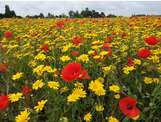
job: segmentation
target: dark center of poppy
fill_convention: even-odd
[[[132,109],[132,105],[128,104],[127,105],[127,109],[131,110]]]

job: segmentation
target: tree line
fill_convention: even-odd
[[[106,16],[104,12],[98,12],[95,10],[90,10],[89,8],[85,8],[85,9],[81,11],[82,12],[70,10],[68,13],[68,15],[63,14],[57,15],[51,14],[53,13],[48,13],[47,16],[43,16],[45,15],[42,13],[41,13],[38,15],[27,15],[26,18],[69,18],[67,17],[72,18],[96,18],[111,17],[116,17],[115,15],[111,14],[110,14]],[[22,18],[21,16],[17,16],[14,10],[10,10],[9,6],[7,5],[5,5],[5,12],[4,14],[0,13],[0,18]]]
[[[14,17],[21,18],[21,16],[17,16],[14,10],[10,10],[9,6],[7,5],[5,5],[5,13],[4,14],[0,13],[0,18],[10,18]]]
[[[112,14],[105,15],[105,13],[103,12],[98,12],[95,10],[90,10],[89,8],[85,8],[85,9],[79,12],[80,11],[76,11],[70,10],[68,13],[68,15],[63,14],[57,15],[51,14],[53,13],[48,13],[47,16],[43,16],[45,15],[42,13],[41,13],[38,15],[27,15],[26,18],[102,18],[107,17],[111,18],[113,17],[117,17],[116,15]],[[5,12],[4,14],[0,13],[0,18],[24,18],[20,16],[17,16],[14,10],[10,10],[9,6],[7,5],[5,5]],[[135,16],[147,16],[149,15],[141,14],[139,15],[132,15],[132,17]]]

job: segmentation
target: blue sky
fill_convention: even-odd
[[[79,11],[87,7],[90,9],[93,9],[98,11],[102,11],[106,14],[112,13],[110,14],[120,15],[129,16],[133,14],[160,14],[161,16],[161,1],[137,1],[134,2],[130,1],[112,1],[114,2],[106,1],[3,1],[1,2],[0,3],[0,13],[4,13],[4,8],[5,4],[8,4],[10,7],[10,9],[15,10],[16,14],[22,16],[39,14],[40,12],[44,14],[45,15],[47,15],[48,12],[52,13],[56,15],[64,13],[67,14],[69,10],[77,10]]]

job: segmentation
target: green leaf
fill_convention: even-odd
[[[3,34],[1,30],[0,31],[0,39],[3,35]]]
[[[125,117],[122,122],[130,122],[129,118]]]

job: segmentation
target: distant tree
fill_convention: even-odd
[[[16,17],[16,15],[15,11],[11,10],[13,11],[10,11],[10,16],[12,17]]]
[[[8,5],[5,5],[5,15],[9,17],[10,15],[10,9]]]
[[[51,18],[52,15],[49,13],[48,12],[47,18]]]
[[[54,17],[59,18],[59,16],[57,15]]]
[[[86,8],[84,9],[86,10],[82,10],[81,13],[82,17],[91,17],[92,16],[92,12],[88,10],[90,9]]]
[[[84,11],[83,9],[80,13],[81,18],[82,17],[86,17],[93,18],[105,17],[105,14],[102,12],[100,13],[94,10],[90,10],[87,8],[86,7]]]
[[[44,18],[44,17],[43,13],[40,13],[39,18]]]
[[[104,12],[101,12],[100,16],[102,17],[106,17],[105,16]]]
[[[55,16],[50,13],[48,13],[47,18],[54,18]]]
[[[100,17],[100,16],[99,12],[97,12],[94,10],[92,10],[92,18],[96,18]]]
[[[132,17],[137,16],[147,16],[149,15],[141,14],[134,15],[136,14],[132,15]]]
[[[98,12],[95,11],[93,14],[93,18],[98,18]]]
[[[16,18],[22,18],[24,17],[18,16],[16,14]]]
[[[110,18],[116,17],[117,17],[117,16],[113,14],[110,14],[106,16]]]
[[[27,14],[26,18],[30,18],[29,14],[28,16]]]
[[[92,17],[92,12],[87,8],[85,8],[85,13],[86,17]]]
[[[80,13],[78,12],[80,11],[76,11],[76,12],[72,10],[70,10],[69,13],[68,13],[70,18],[81,18],[82,17]]]
[[[74,15],[76,18],[81,18],[81,16],[79,12],[77,10]]]
[[[62,15],[58,15],[58,18],[63,18]]]
[[[63,13],[64,14],[62,14],[57,17],[62,18],[68,18],[68,16]]]
[[[4,16],[5,15],[0,13],[0,18],[3,18]]]
[[[10,11],[10,9],[8,5],[5,5],[5,12],[4,17],[8,18],[15,17],[16,17],[16,14],[14,10]]]
[[[70,18],[74,18],[75,16],[75,12],[72,10],[70,10],[69,13],[68,13]]]

